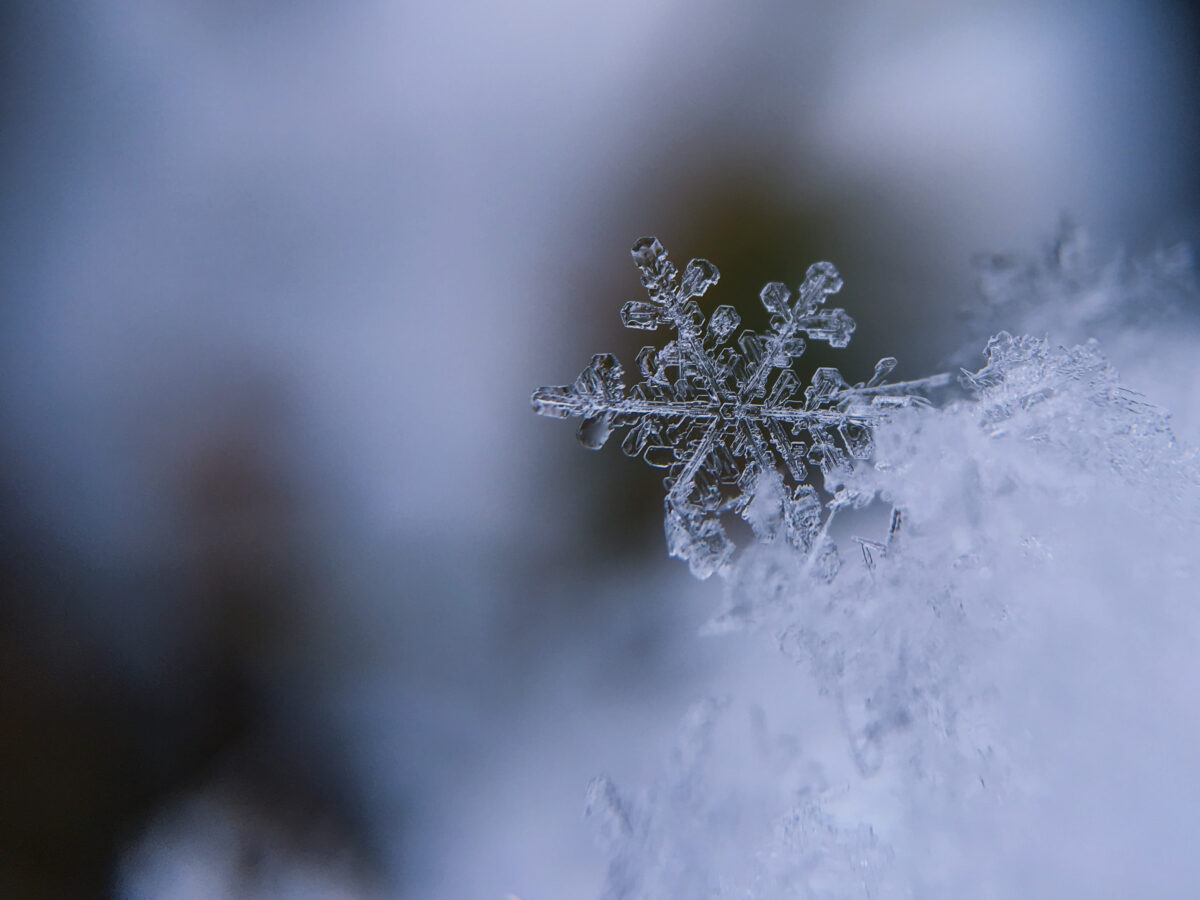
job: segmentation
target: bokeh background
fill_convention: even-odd
[[[89,3],[8,2],[0,12],[3,205],[0,214],[0,896],[588,897],[598,890],[604,866],[581,814],[586,780],[604,770],[637,782],[690,700],[726,679],[738,641],[695,636],[720,587],[694,582],[663,550],[659,478],[609,448],[593,455],[576,446],[569,426],[534,417],[527,402],[533,387],[569,382],[595,351],[615,351],[629,366],[644,336],[622,331],[616,310],[640,290],[626,251],[638,235],[656,233],[678,258],[712,258],[724,275],[708,300],[752,310],[763,281],[799,282],[810,261],[832,259],[847,279],[841,299],[860,327],[838,363],[849,376],[896,354],[901,378],[932,373],[961,351],[979,251],[1036,250],[1069,214],[1100,243],[1139,251],[1195,240],[1200,229],[1200,23],[1185,2],[668,2],[450,4],[95,0]]]

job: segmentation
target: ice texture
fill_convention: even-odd
[[[1200,834],[1195,816],[1194,743],[1200,720],[1193,699],[1200,628],[1195,606],[1200,530],[1200,458],[1173,435],[1167,415],[1125,387],[1095,341],[1065,348],[1040,338],[1000,333],[987,343],[983,366],[961,374],[966,396],[952,404],[907,408],[874,426],[874,457],[830,480],[836,497],[886,495],[896,510],[878,542],[864,540],[871,563],[845,567],[833,582],[814,572],[811,558],[780,542],[747,548],[729,574],[725,602],[708,629],[757,631],[802,668],[800,678],[758,681],[754,704],[775,701],[778,720],[802,739],[788,742],[768,732],[730,766],[704,762],[750,737],[728,708],[705,707],[700,739],[691,713],[680,740],[703,751],[673,756],[658,781],[641,794],[603,783],[625,829],[606,827],[610,865],[605,898],[629,900],[684,896],[771,900],[792,898],[1133,895],[1174,896],[1200,874],[1188,847]],[[712,724],[731,717],[725,732]]]
[[[760,540],[727,566],[724,603],[708,624],[709,633],[751,632],[782,651],[748,661],[726,679],[730,690],[752,683],[749,729],[740,721],[747,699],[699,702],[685,717],[677,748],[648,787],[636,790],[599,778],[588,793],[588,809],[608,853],[604,900],[699,897],[775,900],[805,897],[1189,896],[1200,877],[1197,760],[1200,555],[1200,454],[1173,430],[1171,416],[1125,384],[1098,341],[996,331],[958,380],[963,393],[936,406],[909,400],[910,390],[870,395],[895,364],[882,359],[873,380],[851,389],[834,369],[818,369],[802,390],[790,367],[775,367],[766,395],[785,382],[783,407],[825,411],[845,397],[871,415],[840,420],[828,441],[855,463],[822,468],[804,453],[800,461],[824,476],[805,505],[778,501],[789,459],[773,450],[774,471],[757,465],[740,512],[760,535],[784,531],[784,511],[822,541]],[[1187,277],[1171,256],[1139,277],[1109,283],[1105,317],[1048,271],[1008,286],[1015,329],[1061,316],[1057,332],[1128,323],[1126,308],[1150,284],[1159,304]],[[830,516],[881,502],[888,511],[871,537],[857,537],[863,560],[839,562],[828,541]],[[606,374],[541,394],[606,412],[622,393]],[[1166,313],[1143,323],[1146,336],[1161,341],[1183,332]],[[734,315],[722,307],[693,330],[729,336]],[[1093,284],[1104,277],[1080,263],[1071,285]],[[767,341],[752,336],[742,353],[767,359]],[[762,300],[775,313],[784,291],[768,284]],[[774,420],[762,412],[740,426],[765,432]],[[650,379],[662,350],[641,353]],[[781,675],[767,657],[800,666]]]
[[[825,305],[843,286],[836,268],[827,261],[813,264],[796,292],[779,282],[767,283],[759,296],[771,319],[765,335],[746,329],[731,341],[741,321],[734,307],[721,304],[706,319],[698,301],[720,279],[717,267],[705,259],[692,259],[681,274],[656,237],[636,241],[631,252],[649,299],[626,302],[619,313],[625,327],[647,330],[669,329],[675,335],[662,346],[645,346],[636,357],[641,381],[626,389],[621,365],[612,354],[596,354],[572,384],[539,388],[531,398],[535,412],[555,418],[579,418],[578,439],[589,449],[599,449],[615,431],[625,429],[622,451],[666,471],[665,528],[669,554],[685,560],[698,578],[729,571],[735,548],[720,520],[725,513],[743,516],[761,542],[780,538],[812,558],[815,569],[832,578],[839,565],[827,528],[838,506],[822,500],[814,475],[826,478],[872,456],[874,429],[892,410],[923,402],[922,392],[949,382],[948,375],[901,383],[885,382],[896,358],[881,359],[871,380],[850,385],[836,368],[818,368],[804,388],[795,367],[810,340],[823,341],[836,348],[847,347],[856,324],[844,310]]]

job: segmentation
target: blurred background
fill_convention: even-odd
[[[637,236],[657,233],[677,260],[712,258],[724,275],[705,303],[734,303],[752,325],[762,282],[799,282],[811,261],[831,259],[847,279],[840,300],[860,326],[836,362],[854,382],[883,354],[900,357],[899,379],[933,373],[961,349],[978,251],[1037,250],[1068,213],[1099,241],[1140,251],[1196,239],[1200,224],[1200,23],[1185,2],[673,2],[450,4],[95,0],[90,3],[7,2],[0,10],[3,205],[0,209],[0,895],[13,898],[270,896],[547,898],[595,896],[604,866],[581,812],[587,779],[603,771],[637,782],[690,701],[728,679],[738,640],[695,636],[720,591],[665,556],[659,475],[607,449],[585,453],[568,425],[532,415],[531,389],[571,381],[594,352],[613,351],[630,367],[645,336],[621,329],[617,309],[641,293],[627,250]]]

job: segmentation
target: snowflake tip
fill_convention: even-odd
[[[719,271],[715,265],[706,259],[692,259],[685,269],[681,287],[681,295],[684,299],[701,296],[713,285],[717,283],[720,277]]]

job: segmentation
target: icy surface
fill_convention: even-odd
[[[849,385],[836,368],[818,367],[805,388],[793,367],[813,339],[844,349],[856,326],[845,310],[824,305],[842,287],[842,278],[829,262],[813,264],[796,292],[776,281],[763,287],[759,298],[770,315],[770,332],[762,335],[746,329],[731,343],[741,319],[735,308],[721,304],[706,319],[698,301],[720,277],[715,264],[695,258],[680,273],[657,238],[641,238],[631,250],[649,299],[625,303],[620,316],[625,327],[648,330],[671,329],[676,335],[662,347],[645,346],[637,356],[642,381],[626,389],[621,365],[612,354],[597,354],[572,384],[538,389],[531,398],[534,410],[545,416],[580,419],[578,440],[592,450],[602,446],[614,430],[626,429],[622,450],[666,471],[665,528],[669,553],[687,561],[693,573],[702,578],[728,570],[735,549],[720,521],[725,512],[742,515],[761,542],[779,537],[813,558],[818,569],[831,579],[838,567],[836,549],[826,533],[832,513],[847,497],[825,504],[813,483],[815,472],[827,478],[872,455],[873,431],[889,411],[921,401],[920,391],[946,383],[946,377],[890,384],[884,380],[898,362],[890,357],[880,360],[870,381]]]

